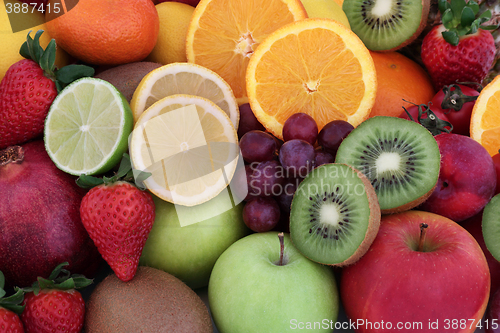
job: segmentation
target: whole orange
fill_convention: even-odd
[[[435,93],[432,83],[428,74],[420,65],[403,55],[397,52],[387,52],[383,53],[370,51],[374,62],[377,75],[378,88],[375,103],[370,113],[370,117],[381,115],[398,117],[404,111],[403,106],[406,108],[412,105],[403,101],[404,100],[417,104],[426,104],[431,100]]]
[[[68,8],[68,4],[75,1],[63,1],[64,14],[58,14],[53,11],[46,11],[47,30],[60,47],[76,58],[86,63],[100,65],[118,65],[143,60],[152,50],[156,43],[159,30],[159,17],[153,2],[149,0],[79,0],[73,8]],[[60,0],[49,0],[49,8],[54,8],[53,4]]]

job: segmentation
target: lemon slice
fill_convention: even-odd
[[[214,72],[202,66],[190,63],[173,63],[161,67],[147,74],[141,81],[135,91],[131,102],[131,106],[134,117],[134,121],[137,121],[140,115],[148,108],[156,102],[164,97],[176,94],[185,94],[198,96],[206,98],[212,101],[228,115],[234,127],[237,129],[239,120],[239,111],[237,102],[231,89],[227,82]]]
[[[137,121],[131,136],[129,150],[133,168],[153,174],[144,181],[144,185],[154,194],[164,200],[178,205],[191,206],[203,203],[214,197],[227,187],[233,176],[237,165],[239,154],[237,132],[227,114],[210,100],[196,96],[178,94],[163,98],[144,111]]]
[[[128,137],[133,127],[133,117],[128,103],[122,94],[111,84],[103,80],[95,78],[82,78],[65,87],[54,100],[47,115],[44,130],[44,139],[47,153],[58,168],[72,175],[93,175],[105,173],[113,168],[121,159],[128,146]]]

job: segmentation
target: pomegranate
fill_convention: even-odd
[[[88,235],[80,219],[79,207],[85,191],[76,185],[75,178],[58,169],[50,159],[45,150],[43,141],[39,140],[20,146],[12,146],[0,151],[0,270],[4,273],[6,280],[16,286],[23,287],[31,285],[39,276],[48,277],[56,266],[65,261],[69,262],[67,269],[74,273],[93,275],[102,261],[97,249]]]

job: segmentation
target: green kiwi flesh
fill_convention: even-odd
[[[375,51],[392,51],[400,48],[415,40],[425,27],[430,5],[430,0],[347,0],[343,2],[343,9],[347,17],[352,30],[363,42],[368,49]]]
[[[316,262],[327,265],[342,266],[352,264],[365,254],[377,234],[381,215],[376,195],[372,186],[363,174],[348,165],[331,163],[320,166],[311,171],[299,185],[292,200],[290,218],[290,237],[295,246],[303,255]]]
[[[394,117],[378,116],[364,121],[345,138],[338,149],[335,162],[347,164],[359,170],[369,179],[377,194],[382,214],[401,212],[415,207],[427,199],[432,193],[437,184],[440,168],[440,152],[436,141],[430,132],[418,123]]]
[[[500,198],[500,194],[496,194],[485,207],[483,211],[482,220],[482,231],[485,244],[487,248],[494,258],[500,261]]]

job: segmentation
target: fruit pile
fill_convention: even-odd
[[[500,77],[499,6],[495,1],[455,0],[230,0],[129,0],[60,2],[56,0],[1,0],[0,11],[0,190],[0,332],[284,332],[293,330],[355,332],[500,332]]]

